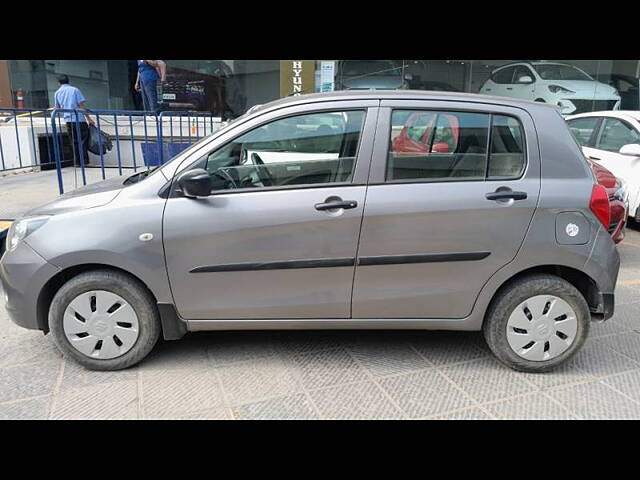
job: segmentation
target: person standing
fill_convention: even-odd
[[[75,165],[79,167],[82,163],[89,165],[88,151],[89,131],[89,125],[95,125],[93,120],[88,114],[77,112],[64,112],[63,117],[66,123],[71,140],[74,153]],[[54,95],[55,103],[55,108],[67,110],[87,109],[85,97],[79,89],[70,85],[68,75],[61,75],[56,78],[60,86]]]
[[[143,107],[145,111],[158,111],[158,81],[164,81],[166,69],[163,60],[138,60],[138,73],[135,86],[136,91],[140,91],[143,99]]]

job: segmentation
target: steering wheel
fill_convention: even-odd
[[[264,186],[273,186],[273,178],[266,167],[264,166],[264,162],[257,153],[252,153],[251,158],[254,164],[257,165],[256,170],[257,174]]]
[[[235,181],[226,171],[222,169],[218,169],[211,174],[226,181],[231,184],[231,186],[235,189],[239,188],[238,187]]]

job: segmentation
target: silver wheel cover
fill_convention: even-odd
[[[71,345],[77,350],[86,356],[98,359],[111,359],[123,355],[133,347],[139,335],[139,324],[137,315],[128,302],[118,295],[104,290],[95,290],[81,294],[71,301],[65,311],[63,321],[63,329],[66,337]]]
[[[558,297],[551,295],[538,295],[528,299],[517,306],[509,317],[507,324],[507,340],[513,351],[522,358],[532,361],[546,361],[557,357],[570,348],[576,337],[578,322],[576,313],[567,302]]]

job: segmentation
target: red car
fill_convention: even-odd
[[[628,208],[627,200],[621,192],[621,183],[610,171],[601,165],[586,158],[597,179],[598,183],[606,189],[609,197],[610,213],[609,231],[615,243],[619,243],[624,239]]]
[[[433,112],[423,111],[414,113],[408,117],[399,133],[392,141],[392,151],[395,156],[435,153],[455,153],[458,143],[460,132],[457,116],[444,114],[438,116]],[[621,183],[609,170],[587,158],[589,164],[599,184],[605,188],[609,198],[610,212],[609,231],[615,244],[621,242],[625,235],[628,206],[627,201],[621,189]],[[437,117],[439,131],[448,131],[448,136],[441,138],[432,138],[435,125]],[[433,144],[430,152],[429,143]]]

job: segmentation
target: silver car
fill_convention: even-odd
[[[548,105],[505,98],[443,92],[375,91],[317,94],[286,98],[265,104],[179,154],[159,169],[80,188],[32,211],[12,225],[0,271],[8,313],[21,326],[51,333],[60,350],[86,367],[101,370],[123,369],[141,361],[161,336],[172,341],[191,331],[255,329],[423,329],[482,330],[490,348],[500,360],[514,369],[537,372],[550,369],[569,359],[585,343],[591,321],[611,318],[620,257],[607,231],[609,206],[606,192],[597,184],[580,149],[560,114]]]

